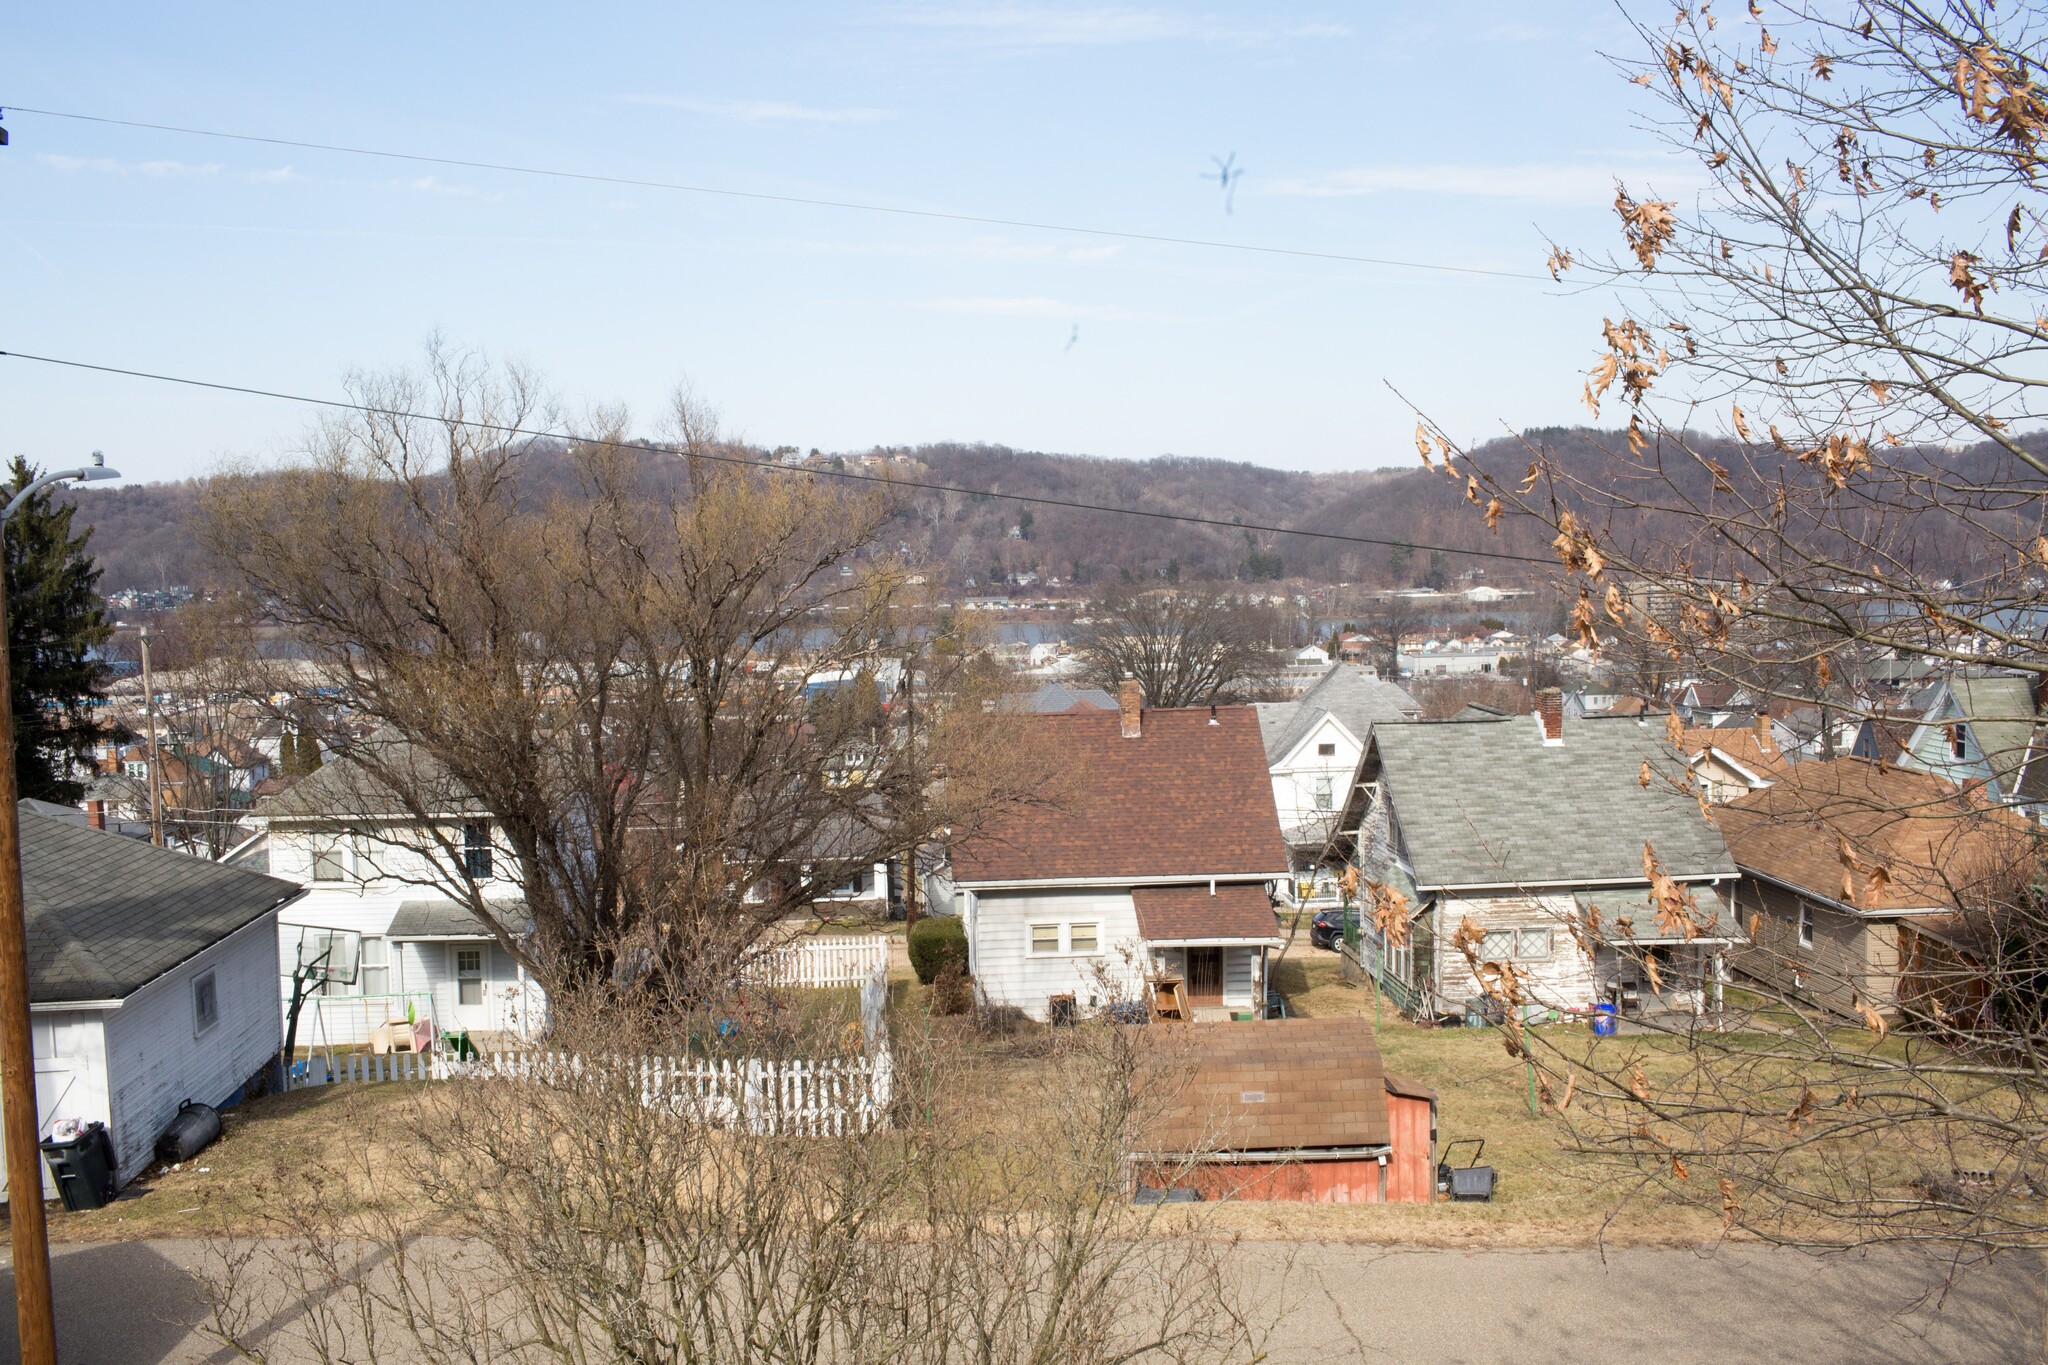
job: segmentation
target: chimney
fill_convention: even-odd
[[[1136,679],[1125,679],[1120,683],[1118,697],[1121,716],[1121,733],[1123,738],[1134,739],[1141,737],[1143,700],[1143,688]]]
[[[105,800],[89,800],[86,806],[89,826],[99,830],[105,830],[107,826]]]
[[[1560,688],[1552,687],[1541,689],[1537,695],[1537,711],[1541,721],[1545,743],[1561,743],[1563,738],[1563,696]]]
[[[1768,753],[1773,748],[1773,736],[1770,713],[1766,704],[1760,702],[1755,709],[1755,727],[1757,740],[1761,748]]]

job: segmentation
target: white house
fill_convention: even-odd
[[[1182,982],[1185,999],[1199,1017],[1264,1012],[1267,955],[1282,944],[1269,887],[1289,876],[1255,713],[1241,706],[1145,710],[1135,683],[1126,682],[1116,712],[1081,711],[1032,717],[1064,759],[1069,787],[1055,804],[1018,812],[952,850],[952,876],[968,940],[971,972],[986,1001],[1045,1019],[1064,1007],[1080,1012],[1144,999],[1148,985],[1169,978]]]
[[[238,1101],[249,1082],[275,1064],[280,1042],[276,953],[278,913],[303,893],[289,882],[90,828],[82,814],[54,818],[25,805],[20,820],[34,1062],[41,1134],[47,1137],[60,1120],[103,1123],[112,1141],[118,1180],[131,1180],[150,1163],[156,1141],[188,1098],[222,1108]],[[57,1194],[46,1173],[45,1194]]]
[[[1379,680],[1376,673],[1351,665],[1333,665],[1304,695],[1287,702],[1261,703],[1256,706],[1279,822],[1297,870],[1312,869],[1332,830],[1334,819],[1343,802],[1347,781],[1356,770],[1373,725],[1420,718],[1421,703],[1397,685]]]
[[[544,1019],[545,999],[538,985],[454,891],[470,883],[487,905],[501,906],[500,922],[514,938],[525,931],[518,871],[490,816],[465,798],[451,796],[436,821],[424,824],[405,815],[344,754],[258,807],[252,821],[265,830],[269,873],[305,887],[306,894],[280,916],[276,969],[287,984],[299,963],[316,961],[324,951],[342,979],[327,981],[302,1013],[297,1045],[360,1044],[386,1023],[429,1018],[435,1030],[530,1037]]]

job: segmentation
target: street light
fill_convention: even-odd
[[[23,1365],[55,1365],[56,1348],[39,1140],[38,1105],[34,1077],[12,709],[4,576],[0,576],[0,1140],[4,1140],[20,1355]],[[121,477],[105,466],[103,453],[94,450],[92,465],[45,474],[29,483],[0,510],[0,552],[4,552],[5,525],[37,493],[57,483],[95,481]]]

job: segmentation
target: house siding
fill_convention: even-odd
[[[1744,925],[1754,922],[1752,947],[1737,950],[1730,960],[1736,969],[1784,994],[1815,1004],[1847,1017],[1858,1017],[1854,1002],[1859,998],[1881,1011],[1897,1007],[1899,957],[1897,924],[1852,916],[1811,901],[1786,888],[1744,876],[1736,893]],[[1799,911],[1802,900],[1813,908],[1813,947],[1802,947],[1798,940]]]
[[[37,1011],[30,1016],[38,1106],[38,1137],[48,1137],[59,1119],[107,1123],[111,1131],[103,1012],[83,1010]],[[45,1164],[42,1171],[45,1198],[58,1198],[57,1187]],[[4,1164],[0,1162],[0,1198],[6,1191]]]
[[[1036,1020],[1045,1018],[1050,996],[1071,993],[1082,1008],[1098,1008],[1115,998],[1142,999],[1143,958],[1134,903],[1129,891],[1104,890],[1069,892],[981,892],[971,895],[968,925],[970,969],[984,998],[992,1005],[1014,1005]],[[1034,924],[1097,923],[1099,952],[1084,956],[1033,956],[1029,950],[1029,929]]]
[[[1550,953],[1546,958],[1511,958],[1533,1002],[1555,1008],[1584,1007],[1595,1002],[1600,988],[1593,958],[1579,947],[1566,925],[1579,912],[1571,893],[1541,895],[1445,896],[1437,903],[1437,995],[1445,1008],[1457,1009],[1484,994],[1465,955],[1449,945],[1463,919],[1470,917],[1482,931],[1544,929],[1550,930]]]
[[[156,1139],[173,1120],[182,1101],[191,1099],[218,1107],[237,1095],[240,1087],[275,1058],[281,1044],[276,957],[276,915],[268,914],[136,992],[104,1018],[106,1073],[110,1082],[109,1131],[114,1143],[120,1179],[129,1181],[150,1163]],[[209,969],[215,973],[219,1021],[203,1035],[195,1036],[192,989],[195,979]]]

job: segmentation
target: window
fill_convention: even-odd
[[[364,995],[386,995],[390,993],[389,979],[390,975],[389,942],[384,937],[366,936],[362,939],[358,990]]]
[[[1811,905],[1800,902],[1798,914],[1798,942],[1801,947],[1811,949],[1814,945],[1814,912]]]
[[[1524,959],[1548,959],[1552,952],[1552,930],[1545,928],[1527,929],[1518,930],[1517,957]]]
[[[474,822],[463,825],[463,850],[464,870],[467,878],[478,881],[491,879],[493,875],[493,853],[490,828],[487,824]]]
[[[465,1006],[479,1005],[483,1003],[484,986],[483,977],[483,948],[458,948],[454,949],[459,1004]]]
[[[194,1036],[203,1035],[219,1023],[219,1008],[215,973],[210,970],[193,979]]]
[[[1487,931],[1483,936],[1480,949],[1481,959],[1489,961],[1503,961],[1511,959],[1514,955],[1516,934],[1513,929]]]
[[[1314,795],[1315,809],[1322,811],[1332,810],[1334,800],[1333,779],[1327,775],[1316,778]]]
[[[1967,728],[1960,724],[1954,724],[1947,727],[1947,737],[1952,758],[1961,760],[1967,757]]]
[[[862,869],[843,883],[835,887],[829,894],[833,896],[859,898],[867,893],[872,875],[872,869]]]
[[[123,765],[125,775],[131,779],[140,780],[146,780],[148,773],[148,767],[146,761],[136,760],[126,760]]]
[[[312,881],[316,883],[337,883],[345,880],[345,862],[341,841],[333,836],[322,836],[315,839],[312,850]]]
[[[1317,752],[1319,757],[1334,757],[1336,753],[1336,744],[1332,742],[1318,743]]]
[[[1060,951],[1061,929],[1058,924],[1038,924],[1030,926],[1030,952],[1034,955],[1044,955],[1055,954]]]
[[[1091,954],[1097,951],[1098,933],[1098,925],[1094,923],[1078,923],[1069,926],[1069,952],[1076,954]]]

